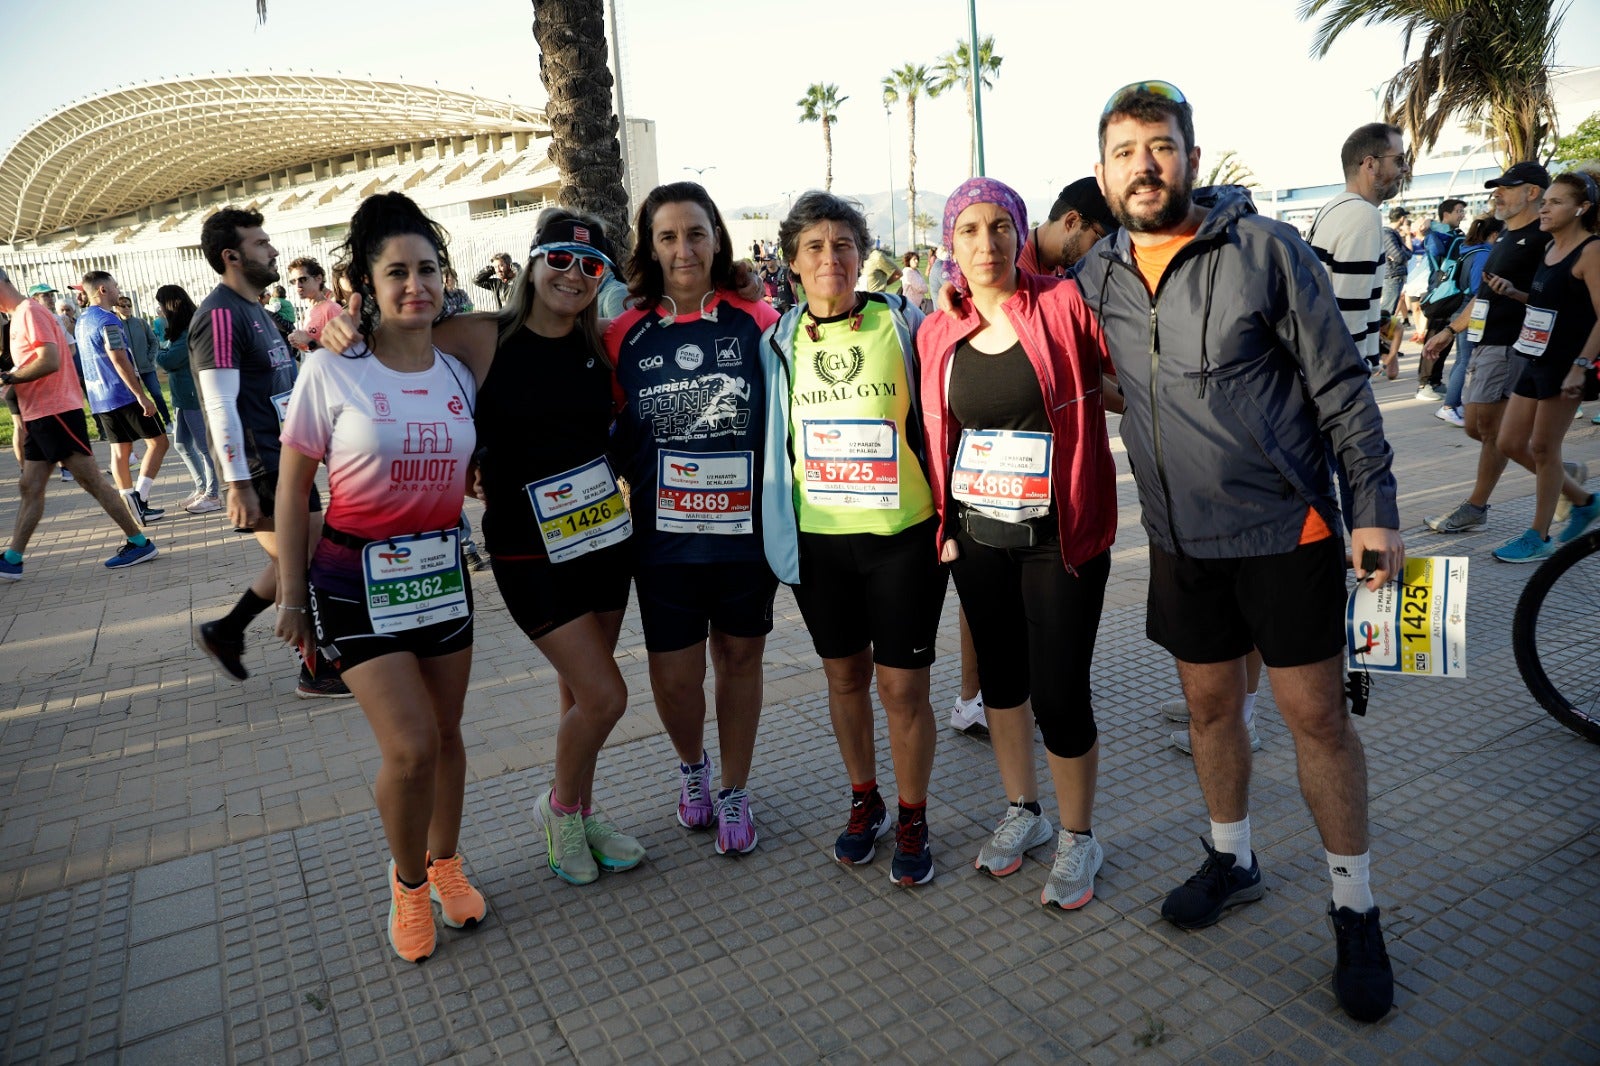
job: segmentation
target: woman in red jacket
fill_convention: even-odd
[[[1020,869],[1025,852],[1051,840],[1052,828],[1039,803],[1031,731],[1036,720],[1047,748],[1061,825],[1054,864],[1040,902],[1073,910],[1089,902],[1104,853],[1091,828],[1099,752],[1090,694],[1089,670],[1101,612],[1116,521],[1115,474],[1106,427],[1102,375],[1111,371],[1100,329],[1073,283],[1021,273],[1016,264],[1027,225],[1024,203],[1012,189],[991,179],[973,178],[955,190],[944,211],[944,239],[953,250],[949,279],[959,293],[954,315],[933,315],[918,336],[931,489],[940,518],[939,551],[950,566],[971,628],[996,759],[1007,798],[1013,800],[974,865],[1000,878]]]

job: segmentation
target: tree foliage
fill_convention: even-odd
[[[1565,0],[1301,0],[1300,19],[1320,18],[1311,53],[1321,59],[1344,32],[1356,25],[1398,24],[1402,27],[1403,57],[1411,57],[1386,85],[1383,104],[1388,120],[1406,130],[1412,153],[1428,150],[1451,121],[1477,121],[1488,131],[1503,165],[1540,158],[1557,125],[1550,77],[1555,41],[1567,7]]]
[[[933,69],[941,93],[960,86],[964,93],[968,118],[969,146],[969,173],[976,174],[976,135],[975,104],[972,80],[971,52],[969,42],[963,39],[950,51],[939,56]],[[993,87],[993,77],[998,75],[1003,58],[994,53],[995,42],[992,35],[980,39],[978,54],[978,73],[982,88],[986,90]]]
[[[887,109],[896,103],[904,102],[908,128],[907,211],[908,231],[912,229],[912,222],[917,212],[915,175],[917,158],[916,151],[916,105],[919,97],[925,95],[931,98],[938,96],[943,90],[937,79],[927,66],[908,62],[886,75],[882,81],[882,100]]]
[[[838,120],[837,113],[839,106],[850,97],[839,95],[837,84],[817,82],[809,86],[804,94],[795,104],[801,109],[800,122],[819,122],[822,127],[826,165],[825,189],[831,192],[832,178],[832,160],[831,125]]]
[[[1197,183],[1203,187],[1221,185],[1238,185],[1247,188],[1259,188],[1260,184],[1251,170],[1231,148],[1223,151],[1204,178]]]
[[[1589,161],[1600,161],[1600,110],[1586,117],[1570,134],[1560,138],[1555,149],[1554,160],[1561,163],[1570,164]]]

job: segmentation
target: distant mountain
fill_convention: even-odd
[[[893,193],[883,192],[861,194],[840,191],[839,195],[860,202],[874,238],[897,251],[904,251],[910,248],[904,188]],[[918,234],[918,247],[939,244],[946,195],[918,191],[918,208],[934,219],[933,230]],[[790,206],[784,199],[769,203],[739,206],[723,213],[730,222],[745,213],[761,213],[769,215],[774,221],[781,221]],[[1039,203],[1027,201],[1030,227],[1044,221],[1054,196]],[[892,204],[894,240],[889,240]]]

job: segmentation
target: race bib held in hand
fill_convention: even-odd
[[[817,505],[877,509],[892,509],[899,506],[898,428],[893,420],[836,419],[802,421],[803,433],[804,490],[806,502]]]
[[[1053,439],[1051,433],[1007,430],[971,430],[963,429],[951,478],[952,495],[959,501],[984,514],[1002,521],[1019,522],[1048,514],[1050,504]]]
[[[550,563],[562,563],[599,549],[625,541],[632,533],[631,518],[624,498],[608,461],[601,457],[585,465],[524,487],[530,498]]]
[[[455,619],[465,620],[470,614],[460,560],[459,529],[397,537],[368,544],[361,552],[368,614],[375,634],[386,634],[421,628]]]
[[[1474,343],[1480,342],[1483,335],[1489,304],[1487,299],[1479,298],[1472,301],[1469,317],[1469,322],[1466,332],[1467,339]]]
[[[1412,675],[1466,677],[1466,616],[1468,581],[1468,559],[1464,557],[1419,557],[1405,559],[1403,575],[1374,591],[1358,582],[1347,604],[1348,659],[1351,669]]]
[[[753,451],[693,453],[677,452],[664,449],[658,453],[656,523],[657,531],[722,535],[750,534],[754,531],[752,498]]]
[[[1525,311],[1523,324],[1518,340],[1513,344],[1513,349],[1534,359],[1542,356],[1546,350],[1556,317],[1555,311],[1528,306]]]

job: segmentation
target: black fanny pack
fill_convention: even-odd
[[[1044,539],[1036,523],[1040,521],[1050,521],[1049,516],[1039,519],[1031,519],[1015,523],[998,520],[968,507],[963,507],[960,517],[961,528],[977,543],[993,548],[1006,549],[1036,546]]]

